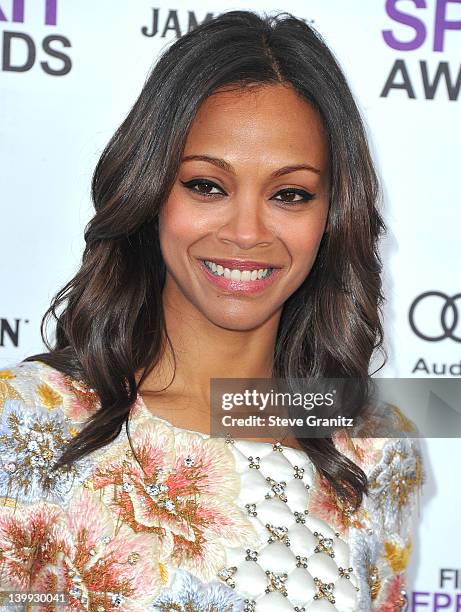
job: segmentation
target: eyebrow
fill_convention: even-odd
[[[193,160],[208,162],[230,173],[235,175],[235,171],[229,163],[222,159],[206,155],[189,155],[182,158],[182,162]],[[291,165],[280,168],[271,173],[270,178],[276,178],[282,175],[301,170],[308,170],[320,175],[321,173],[319,169],[309,164],[294,164],[296,165]]]

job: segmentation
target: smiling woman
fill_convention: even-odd
[[[372,404],[370,392],[372,352],[383,344],[380,310],[382,299],[378,240],[385,227],[378,209],[379,187],[360,114],[340,67],[317,31],[288,13],[262,17],[251,11],[230,11],[200,25],[174,43],[161,55],[134,105],[104,151],[93,175],[92,194],[96,212],[85,229],[86,246],[78,274],[59,292],[42,320],[42,333],[48,350],[0,373],[1,422],[0,521],[0,591],[62,592],[73,609],[232,612],[393,610],[405,606],[405,572],[412,545],[412,526],[424,474],[412,426],[394,406]],[[338,427],[332,437],[215,438],[210,435],[210,378],[353,378],[359,384],[358,420],[352,433]],[[50,314],[56,321],[55,343],[48,343],[43,328]]]

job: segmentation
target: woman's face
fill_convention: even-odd
[[[303,282],[312,268],[326,224],[328,209],[328,155],[326,139],[320,117],[313,107],[287,86],[271,85],[235,91],[219,90],[202,104],[189,133],[176,182],[160,213],[159,220],[160,243],[167,270],[164,299],[179,312],[200,314],[215,325],[231,330],[250,330],[274,317],[278,319],[285,301]]]

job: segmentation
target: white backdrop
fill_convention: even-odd
[[[456,296],[461,290],[458,252],[461,188],[459,169],[461,70],[461,0],[300,0],[236,2],[229,4],[221,0],[172,3],[131,0],[0,0],[1,69],[0,126],[0,178],[2,291],[0,305],[0,366],[10,365],[43,348],[39,332],[40,319],[55,292],[76,272],[84,245],[82,229],[93,213],[89,193],[91,174],[102,149],[135,100],[159,51],[189,29],[189,24],[237,7],[269,12],[285,9],[315,25],[342,64],[365,118],[373,153],[385,190],[385,219],[390,231],[382,244],[386,293],[385,326],[389,363],[379,375],[400,377],[461,376],[461,323],[457,325]],[[456,469],[461,456],[459,439],[422,439],[428,478],[409,576],[414,594],[410,610],[461,610],[461,539],[458,520],[461,498]],[[415,305],[412,322],[409,317],[413,302],[423,296]],[[433,290],[446,295],[424,296]]]

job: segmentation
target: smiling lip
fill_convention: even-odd
[[[226,259],[208,258],[201,258],[201,262],[205,260],[214,262],[218,265],[221,265],[225,268],[243,270],[263,269],[268,268],[279,268],[281,267],[267,262],[261,262],[250,260]]]
[[[276,281],[281,271],[281,268],[274,268],[269,276],[252,281],[234,280],[213,274],[205,264],[203,260],[199,260],[200,267],[204,272],[209,281],[219,288],[228,292],[243,294],[253,294],[261,292]],[[221,262],[222,261],[227,262],[236,260],[216,260],[214,259],[209,261]],[[261,269],[259,262],[257,268]],[[256,262],[251,262],[253,266]],[[244,270],[249,268],[240,268]]]

